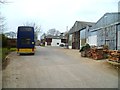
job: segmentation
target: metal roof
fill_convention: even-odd
[[[119,13],[117,12],[115,13],[107,13],[102,16],[95,24],[95,25],[92,26],[91,30],[95,30],[99,28],[105,27],[110,25],[120,23],[120,11]]]
[[[88,27],[86,26],[91,26],[95,24],[94,22],[90,22],[80,21],[76,21],[73,26],[68,33],[70,34],[81,30],[83,28]]]

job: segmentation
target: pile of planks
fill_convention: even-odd
[[[91,47],[81,51],[81,56],[84,57],[93,58],[91,59],[98,60],[107,58],[108,52],[109,51],[107,46],[102,46],[100,47],[94,46]]]
[[[92,58],[96,60],[104,59],[104,52],[102,47],[92,47],[92,48],[85,50],[81,52],[81,56],[84,57]]]
[[[91,48],[91,57],[96,60],[103,59],[104,57],[104,55],[103,48],[93,47],[95,48]]]
[[[91,50],[92,49],[88,49],[86,53],[86,57],[91,58],[92,57]]]
[[[88,50],[81,51],[81,56],[84,57],[91,57],[91,51],[90,50],[92,49],[86,49]]]
[[[120,63],[120,50],[109,50],[108,53],[108,60],[111,61],[115,62]]]

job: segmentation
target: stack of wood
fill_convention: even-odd
[[[86,57],[91,58],[92,57],[91,50],[92,49],[88,49],[86,52]]]
[[[104,57],[104,55],[103,48],[99,48],[95,47],[93,48],[91,48],[91,57],[96,60],[103,59]]]
[[[115,62],[120,63],[120,50],[109,50],[108,55],[109,53],[108,60],[111,61]]]
[[[91,49],[86,49],[88,50],[81,51],[81,56],[84,57],[91,57]]]
[[[81,50],[81,56],[84,57],[92,58],[96,60],[105,59],[107,56],[108,51],[108,47],[107,46],[105,47],[106,46],[98,47],[95,46],[87,48],[84,46]]]
[[[83,51],[81,51],[81,57],[86,57],[86,52],[88,51],[85,50]]]

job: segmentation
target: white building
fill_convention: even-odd
[[[52,36],[48,35],[50,36],[46,36],[46,46],[49,46],[47,45],[52,46],[60,46],[61,44],[65,45],[66,41],[65,37],[63,36]]]
[[[58,45],[62,44],[61,39],[54,39],[53,37],[51,44],[51,46],[60,46]]]

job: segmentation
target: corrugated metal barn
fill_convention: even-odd
[[[79,49],[80,47],[80,30],[88,26],[92,26],[94,24],[91,22],[78,21],[77,20],[71,29],[70,28],[69,34],[69,38],[68,42],[69,48],[75,49]]]
[[[93,38],[96,39],[91,41],[94,41],[89,43],[93,43],[97,45],[98,46],[104,45],[108,45],[109,49],[115,50],[120,49],[120,13],[116,12],[118,13],[107,13],[102,16],[91,29],[90,32],[90,33],[89,40],[90,38],[90,37],[97,36]],[[94,42],[97,41],[96,43]]]
[[[89,43],[89,31],[92,26],[86,26],[86,27],[80,30],[80,48],[86,44],[87,43]],[[94,24],[93,23],[93,25],[94,25]]]

